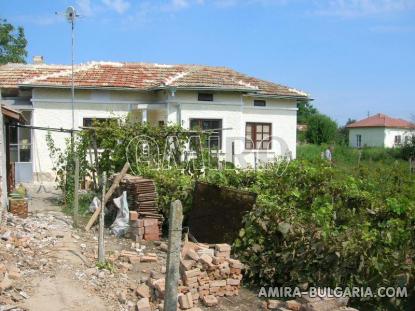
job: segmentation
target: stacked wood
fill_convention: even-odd
[[[13,214],[19,217],[23,218],[27,218],[28,214],[28,201],[26,198],[22,198],[16,199],[11,198],[9,201],[10,211]]]
[[[181,309],[190,309],[200,301],[206,306],[215,306],[218,302],[217,297],[230,296],[238,296],[241,285],[243,264],[238,260],[230,258],[230,246],[226,244],[216,244],[213,249],[203,244],[187,243],[183,247],[181,255],[179,290],[178,300]],[[154,289],[158,298],[163,300],[164,294],[164,286],[154,286],[159,283],[163,283],[164,279],[158,280],[149,280],[149,286]]]

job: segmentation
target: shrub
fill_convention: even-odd
[[[337,132],[337,124],[327,116],[320,114],[309,116],[308,121],[308,127],[306,133],[307,142],[319,145],[325,143],[329,144],[334,143],[336,138]]]
[[[246,276],[249,283],[265,286],[342,286],[352,286],[377,288],[381,286],[408,286],[409,293],[414,284],[415,267],[413,263],[415,259],[415,206],[414,179],[401,167],[370,169],[362,165],[353,175],[338,172],[336,168],[330,167],[323,161],[312,165],[304,160],[290,163],[282,177],[271,170],[258,173],[254,185],[250,188],[258,191],[258,205],[244,218],[244,227],[234,245],[240,259],[249,266]],[[391,310],[391,303],[396,308],[403,310],[405,300],[390,301],[386,299],[375,298],[368,300],[352,301],[357,305],[366,307],[371,310]]]
[[[415,158],[415,135],[412,135],[409,140],[406,141],[401,150],[401,154],[403,158],[407,160],[411,158]]]

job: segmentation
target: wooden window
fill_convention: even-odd
[[[359,149],[362,145],[362,135],[356,135],[356,145]]]
[[[204,142],[204,147],[209,147],[215,149],[221,149],[222,135],[222,119],[190,119],[190,128],[194,130],[199,130],[206,131],[206,138]]]
[[[211,93],[198,93],[198,101],[213,101],[213,94]]]
[[[271,143],[272,133],[272,127],[271,123],[254,123],[250,122],[246,124],[245,138],[246,136],[245,144],[245,149],[250,150],[254,149],[263,150],[270,150],[272,147]]]
[[[254,106],[259,107],[265,107],[266,105],[266,101],[264,100],[254,100]]]

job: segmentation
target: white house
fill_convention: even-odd
[[[217,136],[211,143],[218,145],[223,158],[243,167],[252,166],[261,161],[266,161],[279,155],[296,157],[296,148],[297,102],[310,100],[306,93],[291,88],[248,76],[228,68],[193,65],[167,65],[136,63],[102,62],[92,62],[75,66],[74,75],[75,94],[74,109],[74,129],[91,124],[93,119],[103,119],[126,116],[130,113],[138,120],[157,125],[172,123],[179,123],[186,128],[199,127],[203,129],[214,129]],[[72,128],[71,67],[62,65],[30,64],[7,64],[0,67],[0,83],[2,103],[22,112],[26,119],[35,127]],[[16,162],[16,181],[31,179],[33,175],[35,180],[53,179],[52,165],[45,139],[46,131],[38,129],[10,128],[10,142],[12,150],[12,161]],[[58,146],[63,146],[68,133],[53,133],[53,137]]]
[[[358,148],[367,146],[368,147],[381,147],[390,148],[397,147],[405,143],[411,136],[415,135],[415,124],[401,119],[396,119],[380,113],[348,125],[349,133],[349,146]]]

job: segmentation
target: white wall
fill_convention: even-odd
[[[415,135],[415,131],[412,131],[405,129],[385,128],[377,127],[375,128],[355,128],[349,129],[349,146],[353,147],[357,147],[357,135],[362,135],[362,142],[361,146],[374,147],[380,147],[391,148],[395,147],[395,136],[400,135],[401,137],[401,142],[404,143],[405,141],[405,137],[408,136]]]
[[[357,147],[357,135],[362,135],[361,142],[361,147],[367,146],[370,147],[384,147],[385,128],[353,128],[349,129],[349,146],[353,147]]]
[[[214,92],[214,102],[201,102],[197,101],[197,92],[177,92],[174,98],[168,98],[174,102],[170,104],[170,109],[169,120],[177,119],[185,128],[189,128],[191,119],[221,119],[224,130],[222,134],[222,152],[227,161],[232,161],[231,145],[233,140],[235,143],[235,163],[243,167],[250,166],[254,166],[255,159],[265,162],[273,159],[277,156],[290,154],[294,159],[296,156],[296,132],[297,114],[296,101],[292,100],[266,99],[266,107],[254,107],[253,102],[254,98],[231,92],[223,93]],[[247,122],[272,123],[272,133],[274,140],[270,151],[259,151],[245,150],[245,127]]]
[[[148,100],[148,95],[130,92],[124,92],[113,91],[111,92],[103,91],[77,90],[75,99],[75,130],[83,125],[83,118],[101,118],[126,117],[129,111],[135,107],[137,102]],[[70,90],[54,89],[34,89],[32,98],[33,106],[33,125],[43,127],[72,129],[72,107],[70,99]],[[36,182],[40,177],[44,180],[49,180],[54,178],[53,165],[46,142],[46,137],[47,131],[39,130],[33,130],[33,170],[36,175],[34,179]],[[70,139],[70,134],[66,133],[62,133],[52,132],[52,137],[57,147],[65,149],[65,139]]]
[[[187,129],[190,125],[190,118],[222,119],[222,126],[230,130],[223,130],[222,147],[223,156],[228,161],[232,161],[231,146],[231,139],[236,139],[235,144],[236,163],[243,167],[254,166],[255,157],[252,151],[244,150],[245,128],[247,122],[272,123],[272,134],[277,140],[273,141],[271,152],[257,151],[257,160],[273,159],[277,155],[285,155],[290,152],[294,159],[296,155],[296,128],[297,112],[295,100],[266,99],[266,107],[254,107],[253,102],[254,98],[245,96],[235,92],[214,92],[214,102],[198,102],[196,91],[178,91],[174,95],[166,91],[158,92],[147,92],[84,90],[76,90],[75,111],[75,129],[83,125],[83,118],[98,118],[125,117],[129,111],[137,109],[137,104],[154,105],[148,112],[149,121],[155,124],[162,120],[168,123],[179,123]],[[33,125],[38,126],[71,129],[72,113],[70,97],[70,90],[56,89],[40,89],[34,89],[32,100],[34,109],[33,116]],[[33,154],[34,172],[46,176],[42,178],[50,179],[54,177],[52,170],[53,166],[45,140],[46,131],[35,130],[33,140]],[[52,133],[56,146],[65,148],[65,138],[69,138],[70,134],[58,133]]]
[[[395,146],[395,136],[401,136],[401,142],[402,144],[405,142],[405,138],[409,136],[415,135],[415,131],[413,129],[412,131],[407,129],[397,129],[387,128],[385,131],[385,146],[390,148]]]

